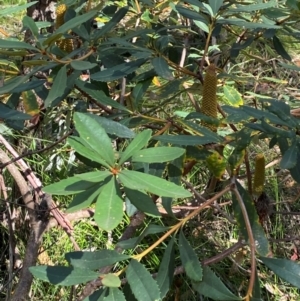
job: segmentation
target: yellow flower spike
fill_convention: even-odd
[[[217,151],[213,151],[206,159],[207,166],[210,171],[212,172],[216,179],[221,179],[226,169],[227,163],[227,162],[224,157],[220,155]]]
[[[262,195],[260,194],[264,191],[265,175],[265,159],[264,154],[258,154],[255,159],[255,170],[253,186],[253,193],[256,195]]]
[[[217,90],[217,82],[216,65],[212,64],[208,66],[204,80],[203,91],[203,95],[201,107],[201,112],[207,116],[215,118],[217,118],[217,112],[218,114],[217,105],[217,98],[216,94]],[[213,131],[217,131],[217,127],[213,125],[202,122],[202,125],[212,130]]]
[[[64,16],[67,9],[67,6],[65,4],[61,4],[57,6],[56,11],[56,29],[57,29],[62,25],[64,24]]]

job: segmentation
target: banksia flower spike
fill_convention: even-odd
[[[61,4],[57,6],[56,13],[56,29],[57,29],[62,25],[64,24],[64,18],[67,7],[65,4]],[[69,53],[73,51],[74,49],[73,39],[59,39],[61,40],[57,41],[57,45],[61,50],[66,52]]]
[[[256,156],[255,163],[255,169],[253,187],[253,194],[257,196],[261,195],[262,194],[264,190],[265,174],[265,159],[264,154],[259,154]]]
[[[216,94],[217,90],[217,79],[216,68],[214,64],[210,64],[206,70],[206,74],[204,80],[203,91],[203,95],[201,107],[201,112],[207,116],[215,118],[217,118],[217,112],[218,114],[217,105],[217,98]],[[213,125],[205,123],[206,122],[202,121],[202,125],[212,130],[213,131],[217,131],[217,127]]]
[[[64,23],[64,16],[67,9],[67,6],[65,4],[61,4],[57,6],[56,11],[56,26],[55,26],[57,30],[61,25],[65,24]]]

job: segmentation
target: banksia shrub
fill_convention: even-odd
[[[255,169],[253,187],[253,194],[257,195],[258,196],[262,194],[264,190],[265,174],[265,159],[264,154],[259,154],[256,156],[255,163]]]
[[[217,118],[217,112],[218,114],[217,105],[217,98],[216,94],[217,90],[217,79],[216,68],[214,64],[212,64],[208,66],[204,80],[203,91],[203,95],[201,107],[201,112],[206,115],[210,117]],[[202,125],[212,130],[213,131],[217,131],[217,127],[213,125],[205,123],[206,122],[202,121]]]

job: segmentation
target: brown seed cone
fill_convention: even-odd
[[[217,79],[216,68],[214,64],[212,64],[208,66],[204,80],[203,91],[203,96],[201,106],[201,112],[207,116],[217,118],[217,112],[218,114],[217,105],[217,98],[216,94],[217,90]],[[213,125],[202,122],[202,125],[212,130],[213,131],[217,131],[217,127]]]

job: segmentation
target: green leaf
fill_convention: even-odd
[[[50,194],[59,195],[69,195],[79,193],[88,189],[95,185],[95,183],[93,182],[85,181],[75,176],[76,177],[70,177],[53,184],[51,184],[45,187],[43,187],[43,191]]]
[[[223,89],[224,91],[224,96],[223,100],[228,104],[231,106],[238,107],[241,105],[243,105],[243,100],[240,93],[233,87],[232,86],[224,85]]]
[[[128,266],[126,270],[126,277],[132,291],[134,295],[138,301],[151,301],[160,300],[160,292],[157,283],[153,278],[149,272],[142,264],[137,261],[133,259]]]
[[[172,285],[173,281],[174,271],[175,267],[175,263],[174,242],[174,237],[172,237],[165,251],[162,259],[159,266],[158,274],[156,280],[158,284],[161,294],[161,299],[162,299],[166,296]]]
[[[104,129],[94,119],[90,114],[76,112],[74,115],[74,121],[76,130],[79,132],[80,136],[90,148],[96,152],[100,158],[101,158],[105,161],[112,167],[114,166],[115,162],[114,152],[112,148],[111,139],[107,135]]]
[[[119,225],[122,220],[123,214],[123,202],[119,188],[118,184],[114,176],[103,188],[97,200],[95,211],[94,218],[99,227],[104,230],[108,231],[112,230]]]
[[[102,81],[106,82],[116,80],[125,77],[130,74],[132,73],[147,61],[147,59],[142,58],[134,61],[132,61],[121,64],[115,66],[99,72],[97,72],[91,75],[91,79],[98,81]]]
[[[124,294],[122,291],[115,287],[112,287],[111,285],[107,285],[105,286],[110,286],[109,291],[109,293],[105,298],[104,296],[103,301],[126,301]],[[102,281],[103,284],[105,285],[106,280],[104,279],[108,278],[105,276]],[[112,274],[107,274],[110,275],[114,275]],[[115,276],[113,277],[118,277],[116,276]]]
[[[35,5],[38,1],[34,1],[21,5],[15,6],[11,6],[7,8],[4,8],[0,10],[0,16],[6,16],[14,13],[19,12],[26,9],[31,6]]]
[[[175,7],[178,12],[184,17],[193,20],[200,21],[207,25],[208,27],[208,21],[204,15],[200,13],[196,12],[181,6],[177,5]]]
[[[70,64],[73,69],[77,70],[81,70],[81,71],[85,70],[89,70],[97,66],[99,66],[95,63],[91,63],[88,61],[77,61],[73,60]]]
[[[121,165],[132,156],[134,152],[138,151],[148,144],[149,141],[151,137],[152,131],[148,129],[149,130],[144,130],[137,135],[133,140],[127,147],[125,151],[122,153],[119,161],[119,165]]]
[[[185,237],[182,231],[180,231],[179,238],[179,247],[180,257],[186,273],[189,278],[195,281],[201,281],[202,279],[202,268],[200,263],[198,257],[193,249],[190,245],[188,240]]]
[[[122,170],[118,175],[120,180],[125,187],[136,190],[144,190],[155,194],[161,196],[172,197],[177,198],[186,197],[190,197],[192,194],[183,188],[165,180],[151,175],[140,172],[129,170]]]
[[[237,188],[245,205],[246,209],[250,222],[253,234],[256,244],[256,250],[261,256],[266,256],[271,253],[270,246],[264,230],[261,225],[259,221],[259,217],[258,217],[254,203],[248,192],[242,187],[240,183],[236,181]],[[238,227],[246,241],[248,240],[248,234],[246,228],[245,222],[240,207],[234,193],[232,198],[233,202],[233,207],[234,213],[236,217]]]
[[[294,167],[296,165],[297,161],[298,149],[296,141],[295,140],[292,144],[284,154],[281,160],[280,164],[280,168],[285,169],[290,169]]]
[[[15,41],[9,40],[0,39],[0,44],[2,49],[5,48],[10,48],[15,50],[18,49],[24,49],[33,50],[37,52],[38,50],[38,49],[31,45],[27,43],[19,41]]]
[[[108,168],[110,168],[110,165],[103,159],[102,159],[96,151],[90,148],[84,140],[78,137],[69,137],[67,140],[71,147],[77,152],[84,157],[88,158],[88,159],[99,163],[104,166]]]
[[[166,143],[168,143],[176,145],[183,145],[181,146],[188,145],[194,145],[192,146],[198,145],[202,145],[212,143],[219,143],[221,139],[215,134],[215,136],[208,137],[206,136],[201,136],[181,135],[164,135],[152,137],[152,139],[160,141]]]
[[[85,93],[87,94],[93,99],[101,104],[106,106],[110,106],[126,112],[128,112],[128,109],[114,100],[107,96],[106,95],[103,91],[99,90],[96,86],[90,83],[79,80],[75,80],[75,87],[81,90]]]
[[[294,261],[293,261],[286,259],[281,259],[264,257],[260,257],[261,261],[270,269],[277,275],[294,286],[298,288],[300,288],[300,265]]]
[[[219,10],[223,4],[223,0],[209,0],[208,2],[212,10],[214,15],[216,15],[219,11]]]
[[[0,102],[0,119],[7,120],[28,120],[32,118],[32,116],[28,114],[23,113],[16,110],[12,109],[4,103]]]
[[[192,283],[193,289],[197,291],[198,293],[214,300],[227,301],[241,300],[243,299],[239,297],[234,295],[224,284],[215,274],[208,266],[204,266],[203,269],[203,280],[200,282],[194,282]]]
[[[122,138],[133,138],[135,137],[135,133],[127,127],[123,125],[118,122],[111,120],[107,118],[96,115],[88,115],[92,118],[99,123],[101,127],[103,127],[106,132],[106,133]]]
[[[141,211],[153,216],[160,217],[160,214],[156,206],[151,198],[146,194],[142,192],[137,190],[133,190],[125,187],[125,193],[127,197],[134,206]]]
[[[140,150],[135,152],[132,157],[132,161],[135,162],[143,162],[148,163],[165,162],[173,160],[181,156],[185,153],[185,149],[177,147],[152,147],[154,148],[149,148]]]
[[[241,19],[217,19],[216,23],[219,24],[235,25],[240,27],[244,27],[246,29],[279,29],[282,28],[278,25],[269,24],[263,23],[258,23],[245,21]]]
[[[139,106],[139,104],[152,82],[152,78],[149,79],[145,80],[141,82],[138,82],[133,89],[131,93],[131,95],[134,101],[134,108],[136,111]]]
[[[110,179],[108,177],[104,183],[98,184],[95,185],[86,190],[76,194],[66,210],[67,213],[72,213],[82,209],[88,208],[96,199],[100,193],[102,189],[104,184]]]
[[[65,64],[58,72],[55,78],[52,86],[46,99],[45,100],[45,107],[50,107],[55,100],[63,95],[65,91],[67,84],[67,67]]]
[[[109,288],[103,287],[98,290],[94,291],[94,293],[84,299],[83,301],[103,301],[105,296],[107,295],[108,289]]]
[[[283,45],[277,36],[273,36],[273,44],[275,49],[278,54],[282,56],[282,58],[287,59],[285,60],[291,61],[291,57],[290,56],[285,49]]]
[[[0,95],[3,94],[9,93],[10,92],[17,87],[18,87],[22,84],[27,81],[30,76],[31,75],[28,75],[24,76],[17,76],[13,78],[6,81],[2,87],[0,87]]]
[[[38,38],[39,32],[39,30],[36,24],[33,19],[27,16],[24,16],[22,22],[23,20],[23,27],[28,28],[31,32],[35,38]]]
[[[90,252],[86,251],[78,251],[70,252],[65,254],[65,258],[68,262],[68,263],[74,267],[90,269],[91,270],[96,270],[101,268],[107,266],[114,264],[117,262],[125,260],[130,258],[130,255],[121,254],[114,250],[101,250],[97,251]]]
[[[55,32],[55,34],[64,33],[69,32],[67,31],[71,30],[76,27],[79,26],[87,21],[91,20],[98,14],[98,10],[92,10],[82,15],[76,16],[76,17],[71,19],[59,27]]]
[[[170,69],[168,64],[164,58],[160,57],[155,57],[151,62],[153,66],[155,71],[156,71],[157,75],[167,80],[173,80],[174,78],[171,70]]]
[[[29,268],[29,270],[33,276],[44,281],[46,281],[56,285],[68,286],[75,285],[88,282],[89,281],[97,279],[99,276],[99,274],[88,269],[84,268],[79,268],[60,266],[35,266]]]
[[[121,286],[121,281],[118,276],[115,275],[111,273],[107,273],[109,274],[105,274],[101,275],[102,283],[105,286],[113,288],[116,288]],[[121,291],[117,290],[117,291],[121,293]],[[113,300],[118,300],[116,299],[110,299]]]
[[[97,40],[105,34],[112,31],[113,29],[127,13],[129,8],[127,6],[120,9],[115,13],[110,21],[105,24],[102,28],[98,30],[94,38],[96,40]]]
[[[169,230],[169,228],[164,226],[153,224],[149,224],[146,229],[137,237],[132,238],[127,240],[117,242],[117,246],[122,248],[123,249],[131,249],[138,245],[143,239],[145,237],[148,235],[160,233]]]
[[[92,182],[96,183],[103,182],[107,177],[112,175],[111,172],[107,171],[108,170],[102,171],[96,170],[98,171],[89,172],[80,174],[76,174],[75,177],[85,181]]]
[[[272,0],[265,3],[259,3],[255,4],[243,5],[237,4],[235,8],[230,9],[230,12],[236,13],[237,12],[251,12],[263,10],[268,8],[272,8],[277,6],[277,4],[276,0]]]

